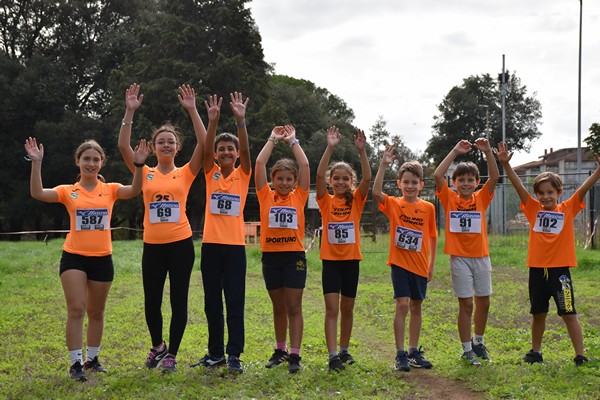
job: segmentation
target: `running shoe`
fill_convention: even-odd
[[[225,356],[217,357],[211,356],[207,354],[196,363],[191,365],[191,367],[203,366],[208,368],[212,368],[222,366],[226,364],[226,361]]]
[[[541,353],[531,350],[523,357],[523,361],[524,361],[531,364],[538,363],[543,363],[543,358]]]
[[[302,366],[301,363],[301,359],[300,355],[296,354],[290,354],[288,360],[288,369],[289,373],[295,373],[301,370]]]
[[[284,350],[279,349],[275,349],[273,354],[264,367],[268,368],[272,368],[273,366],[277,366],[283,363],[288,360],[289,356],[288,352]]]
[[[355,363],[356,362],[355,360],[350,354],[347,350],[345,350],[339,352],[339,357],[342,362],[342,363],[351,365]]]
[[[407,354],[404,350],[404,352],[398,352],[398,353],[395,359],[395,370],[400,371],[408,372],[410,371],[410,367]]]
[[[575,365],[578,367],[584,365],[585,363],[589,362],[589,359],[586,357],[582,355],[577,355],[574,359]]]
[[[159,367],[160,364],[163,359],[168,353],[168,349],[165,343],[166,342],[163,342],[164,350],[160,351],[153,348],[151,348],[147,356],[147,359],[145,363],[146,367],[151,368],[155,368]]]
[[[423,355],[424,351],[421,350],[420,346],[419,349],[415,350],[408,354],[408,362],[411,367],[428,369],[432,368],[432,363],[426,359]]]
[[[473,366],[481,366],[481,362],[478,361],[473,350],[469,350],[471,351],[464,352],[461,357],[462,360],[467,364]]]
[[[477,357],[479,357],[486,361],[491,362],[492,361],[490,357],[489,356],[488,351],[485,345],[483,344],[477,344],[477,345],[472,342],[472,347],[473,351]]]
[[[168,355],[164,357],[160,366],[160,369],[163,374],[171,372],[176,372],[176,368],[177,364],[176,357],[172,355]]]
[[[337,356],[330,357],[329,362],[329,371],[339,372],[345,370],[345,367],[342,362],[338,354]]]
[[[96,355],[93,360],[90,361],[86,361],[83,366],[85,370],[88,370],[92,372],[106,373],[107,369],[98,361],[98,357]]]
[[[85,382],[87,379],[85,373],[81,364],[78,360],[73,364],[72,364],[69,370],[69,375],[71,379],[81,382]]]
[[[227,367],[230,372],[239,374],[243,373],[243,371],[239,357],[234,355],[229,355],[227,361]]]

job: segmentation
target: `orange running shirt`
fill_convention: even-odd
[[[445,235],[445,243],[444,252],[449,255],[465,257],[482,257],[489,256],[487,229],[485,213],[494,195],[489,193],[487,181],[481,189],[475,192],[470,200],[462,200],[458,194],[449,188],[445,180],[444,184],[440,191],[435,191],[444,209],[446,218]]]
[[[429,267],[430,239],[437,237],[434,205],[421,199],[416,203],[409,203],[401,197],[394,197],[384,194],[384,202],[379,204],[379,209],[390,219],[390,248],[388,260],[388,265],[394,264],[418,275],[427,278],[429,274]]]
[[[63,245],[63,250],[69,253],[85,256],[104,256],[112,254],[112,247],[110,227],[113,206],[117,198],[117,189],[123,185],[116,183],[106,183],[99,181],[93,191],[89,192],[78,183],[71,185],[61,185],[54,188],[58,195],[58,201],[66,207],[70,217],[70,230]]]
[[[304,208],[308,198],[308,192],[298,187],[295,188],[289,195],[284,197],[278,196],[276,192],[270,188],[267,183],[257,192],[260,208],[260,231],[261,251],[266,252],[304,251],[303,239],[304,241],[305,221]]]
[[[235,245],[245,245],[243,211],[247,196],[251,173],[246,174],[239,165],[227,178],[223,177],[219,166],[215,162],[209,171],[205,170],[206,188],[206,201],[203,243]]]
[[[193,234],[186,213],[186,206],[188,194],[195,177],[188,163],[180,168],[176,168],[167,174],[163,174],[155,167],[143,166],[143,184],[142,189],[144,204],[144,232],[143,239],[145,243],[154,244],[161,244],[170,243],[186,239]]]
[[[538,200],[533,198],[530,194],[526,204],[521,204],[520,207],[530,223],[530,229],[527,262],[527,266],[533,268],[577,267],[573,221],[577,214],[585,207],[585,203],[579,200],[579,191],[577,191],[567,200],[557,205],[556,209],[552,211],[545,211]]]
[[[340,199],[326,192],[321,199],[317,199],[322,219],[322,236],[320,254],[321,260],[362,260],[362,256],[360,246],[360,223],[361,215],[367,199],[367,197],[362,198],[359,190],[355,189],[353,196],[351,207],[346,205],[346,199]]]

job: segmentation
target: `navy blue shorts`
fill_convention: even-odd
[[[262,252],[262,269],[266,287],[267,290],[273,290],[283,288],[304,289],[306,284],[307,270],[306,256],[304,251],[295,251],[291,252]]]
[[[426,298],[427,282],[427,278],[413,273],[401,267],[392,264],[391,269],[391,276],[394,292],[394,298],[408,297],[412,300],[423,300]]]
[[[552,296],[557,307],[557,312],[559,316],[573,314],[577,314],[575,306],[574,290],[569,267],[560,267],[558,268],[529,268],[529,293],[531,308],[529,313],[534,314],[547,313],[549,310],[549,301]]]
[[[332,260],[322,260],[322,280],[323,294],[333,293],[337,293],[350,298],[356,298],[358,282],[359,280],[359,260],[340,260],[336,261]]]
[[[69,253],[63,250],[60,262],[60,266],[59,275],[68,270],[72,270],[73,269],[85,272],[88,280],[103,282],[112,282],[114,278],[114,269],[112,255],[102,256],[98,257],[92,256],[85,256]]]

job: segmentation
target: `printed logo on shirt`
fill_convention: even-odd
[[[78,199],[78,193],[76,192],[71,192],[70,197],[70,198],[74,199]]]
[[[154,179],[154,174],[150,173],[148,173],[146,178],[150,181]]]
[[[221,174],[219,171],[216,171],[214,174],[212,179],[214,180],[218,180],[220,178]]]

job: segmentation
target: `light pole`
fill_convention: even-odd
[[[577,167],[578,179],[581,172],[582,153],[581,144],[581,90],[582,52],[582,0],[579,0],[580,4],[579,36],[579,54],[578,77],[578,121],[577,128],[578,132],[577,136],[578,140],[577,155]]]

